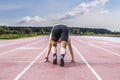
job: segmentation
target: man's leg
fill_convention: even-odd
[[[56,46],[57,48],[57,42],[52,41],[52,45],[51,50],[53,54],[53,64],[57,64],[57,51]]]
[[[64,66],[64,58],[66,51],[67,41],[61,41],[61,49],[60,62],[60,66]]]

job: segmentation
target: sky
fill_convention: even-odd
[[[120,31],[120,0],[0,0],[0,25],[17,26],[53,26],[57,24],[62,24],[66,25],[70,27],[75,26],[73,27],[91,28],[103,28],[108,29],[112,31]]]

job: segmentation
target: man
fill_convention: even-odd
[[[69,36],[69,28],[67,26],[63,25],[57,25],[55,26],[54,26],[50,35],[50,37],[48,51],[46,59],[48,62],[48,57],[51,50],[53,54],[53,64],[57,64],[57,51],[56,46],[57,48],[57,43],[61,43],[61,47],[60,54],[61,52],[60,59],[60,66],[64,66],[64,58],[66,51],[67,44],[72,58],[72,62],[74,62],[74,57],[71,45],[71,42]]]

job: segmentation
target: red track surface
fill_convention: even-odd
[[[65,67],[60,67],[59,64],[59,58],[58,61],[58,65],[53,65],[52,62],[52,54],[50,54],[50,59],[51,63],[46,63],[44,62],[44,58],[46,54],[46,50],[48,42],[48,37],[46,36],[41,37],[29,38],[23,39],[11,40],[1,41],[0,44],[0,80],[120,80],[120,43],[111,42],[107,41],[91,39],[87,38],[77,37],[71,37],[72,41],[73,51],[74,51],[75,59],[76,63],[70,63],[71,58],[68,49],[65,58]],[[60,55],[59,52],[60,49],[58,49],[58,56]]]

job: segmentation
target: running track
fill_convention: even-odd
[[[50,63],[46,62],[44,62],[44,58],[46,54],[46,50],[48,42],[48,36],[40,36],[42,37],[26,38],[22,39],[10,40],[1,41],[0,44],[0,80],[120,80],[120,43],[111,42],[109,41],[99,40],[74,36],[71,37],[74,54],[76,63],[72,63],[70,62],[71,58],[68,50],[67,49],[67,53],[65,57],[65,67],[60,67],[59,64],[59,56],[58,59],[58,65],[53,65],[52,62],[52,55],[49,56]],[[58,53],[60,52],[59,45],[58,46]],[[58,56],[60,55],[59,53]]]

